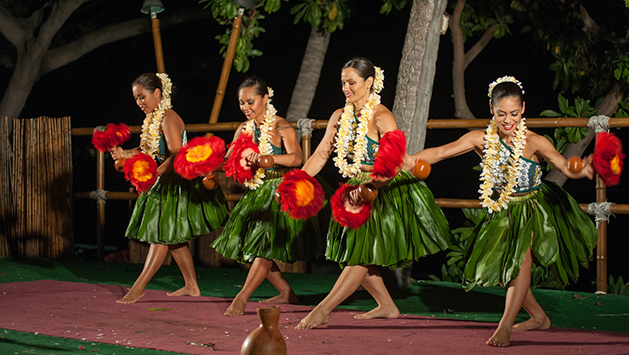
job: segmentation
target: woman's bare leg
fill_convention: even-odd
[[[514,325],[512,330],[518,331],[541,330],[547,329],[551,326],[551,322],[547,315],[535,299],[529,287],[528,292],[523,304],[523,307],[531,317],[529,320]]]
[[[249,271],[244,285],[240,292],[236,296],[224,314],[226,316],[238,316],[243,314],[248,300],[251,295],[264,280],[266,278],[274,263],[273,260],[257,257],[254,260]]]
[[[199,289],[196,275],[193,258],[186,242],[182,244],[168,246],[184,278],[185,286],[176,291],[171,293],[167,293],[168,296],[189,296],[196,297],[200,296],[200,289]]]
[[[346,266],[343,270],[329,294],[297,325],[296,329],[311,329],[316,327],[329,321],[329,316],[332,310],[355,292],[356,290],[364,280],[368,272],[368,267],[360,265]]]
[[[143,269],[140,275],[126,295],[115,302],[119,303],[128,304],[134,303],[142,297],[144,296],[146,286],[163,263],[168,251],[168,246],[159,244],[151,244],[144,265]]]
[[[354,318],[359,319],[386,318],[397,318],[399,315],[399,311],[385,285],[377,267],[377,266],[372,265],[368,267],[368,274],[363,278],[362,286],[368,291],[378,304],[378,306],[372,310],[366,313],[356,315]]]
[[[271,268],[267,274],[266,278],[280,293],[279,295],[268,299],[263,301],[259,301],[259,303],[280,304],[298,304],[298,298],[286,280],[283,276],[276,262],[273,261]]]
[[[515,319],[521,308],[527,295],[530,290],[532,255],[530,247],[525,255],[517,277],[511,280],[508,286],[506,295],[505,308],[502,318],[494,334],[487,340],[486,344],[491,346],[504,347],[509,345],[510,337]]]

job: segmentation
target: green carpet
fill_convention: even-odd
[[[478,288],[466,293],[457,283],[425,281],[413,281],[410,290],[393,291],[392,295],[401,313],[432,317],[479,321],[499,322],[504,306],[504,291],[500,288]],[[535,297],[548,314],[554,327],[629,333],[629,296],[597,295],[592,293],[551,290],[533,290]],[[142,264],[109,263],[89,261],[15,258],[0,258],[0,283],[42,280],[46,279],[63,281],[131,286],[142,269]],[[83,354],[91,352],[101,354],[134,354],[141,350],[118,346],[92,343],[5,330],[0,330],[0,345],[4,353],[55,354]],[[231,298],[238,293],[246,277],[246,271],[233,269],[220,269],[196,267],[199,284],[203,296]],[[300,304],[314,306],[326,296],[336,280],[337,275],[299,274],[285,274],[286,278],[300,298]],[[183,280],[176,265],[168,265],[161,268],[148,286],[148,289],[174,291],[183,285]],[[366,291],[359,291],[340,306],[347,309],[366,311],[372,309],[376,304]],[[278,293],[266,280],[252,296],[251,300],[265,299]],[[142,349],[143,353],[167,353],[158,351]],[[523,311],[516,321],[528,319]]]

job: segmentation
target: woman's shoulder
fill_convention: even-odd
[[[289,129],[294,129],[292,125],[289,121],[284,118],[280,116],[276,115],[275,117],[275,121],[274,125],[277,130],[286,129],[291,128]]]

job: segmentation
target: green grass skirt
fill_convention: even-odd
[[[581,209],[576,201],[560,187],[553,183],[544,183],[540,189],[524,196],[513,197],[506,209],[492,213],[484,211],[466,246],[466,260],[463,275],[463,285],[468,291],[476,285],[487,287],[502,284],[505,288],[511,280],[517,277],[525,254],[530,247],[537,263],[553,268],[558,282],[562,285],[567,285],[571,281],[576,281],[579,275],[579,265],[587,266],[597,242],[597,231],[590,217]]]
[[[195,237],[206,234],[219,228],[227,219],[228,211],[225,198],[220,188],[213,190],[208,190],[203,187],[201,178],[186,180],[172,171],[159,176],[156,182],[147,192],[140,195],[133,211],[126,233],[126,237],[153,244],[173,245],[187,242]]]
[[[331,221],[327,239],[326,258],[344,265],[378,265],[391,268],[402,267],[421,257],[447,249],[452,238],[448,222],[440,208],[436,204],[432,193],[423,181],[417,180],[409,172],[401,171],[387,184],[379,188],[378,196],[372,203],[373,208],[369,220],[362,226],[355,230],[351,228],[342,226],[334,220]],[[348,184],[357,185],[368,180],[369,173],[349,180]]]
[[[281,210],[281,206],[276,202],[274,197],[277,187],[282,180],[281,178],[266,179],[256,190],[249,190],[244,193],[241,199],[233,209],[222,233],[212,244],[216,251],[225,257],[235,260],[242,263],[251,262],[257,257],[278,260],[284,262],[309,261],[323,255],[324,241],[330,217],[329,200],[331,190],[328,184],[321,179],[317,179],[326,192],[326,199],[324,207],[317,216],[313,217],[306,221],[294,219]]]

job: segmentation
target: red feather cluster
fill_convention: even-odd
[[[213,137],[197,137],[189,141],[186,146],[182,148],[175,158],[174,165],[175,172],[186,179],[191,180],[197,177],[210,173],[222,163],[225,153],[225,142],[219,137],[211,136]]]
[[[254,142],[251,134],[245,133],[243,132],[237,140],[232,143],[233,151],[223,168],[227,177],[231,176],[238,182],[242,184],[247,180],[251,180],[258,167],[248,165],[245,160],[246,156],[254,152],[259,153],[258,145]]]
[[[399,169],[403,162],[406,151],[406,138],[404,133],[400,130],[396,130],[385,133],[382,137],[379,143],[378,152],[376,156],[371,177],[375,179],[386,179],[391,178],[397,175]]]
[[[316,215],[322,209],[324,202],[324,193],[322,188],[318,181],[302,170],[296,169],[285,174],[282,182],[278,185],[277,190],[280,194],[281,198],[281,210],[286,212],[292,219],[301,219],[306,220]]]
[[[349,227],[353,229],[357,229],[366,223],[370,216],[372,208],[371,202],[364,201],[361,205],[356,206],[349,204],[348,196],[351,191],[357,188],[357,186],[343,184],[330,199],[330,203],[334,219],[340,224],[345,227]]]
[[[593,166],[596,171],[601,177],[606,186],[613,186],[618,184],[622,172],[625,155],[622,151],[622,141],[612,133],[600,132],[597,136],[593,156]]]
[[[116,146],[121,145],[125,142],[130,139],[131,135],[131,131],[130,127],[123,123],[121,123],[118,125],[110,123],[106,125],[105,130],[95,130],[92,139],[92,143],[96,149],[102,152],[106,152],[111,148]]]
[[[125,161],[123,168],[126,180],[130,181],[133,186],[141,193],[148,191],[155,182],[157,178],[157,163],[148,155],[144,153],[137,153],[131,158]]]

